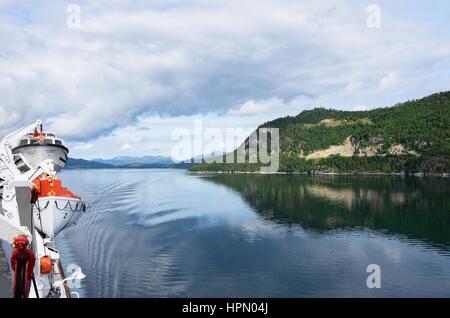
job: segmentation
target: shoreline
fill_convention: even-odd
[[[326,172],[318,172],[314,173],[302,172],[283,172],[263,173],[259,171],[192,171],[186,170],[190,174],[197,174],[201,175],[208,174],[240,174],[263,175],[293,175],[316,176],[390,176],[413,177],[431,177],[450,178],[450,173],[386,173],[368,172],[348,173]]]
[[[382,176],[423,177],[431,177],[450,178],[450,173],[421,173],[423,172],[415,173],[392,173],[370,172],[358,172],[354,173],[346,172],[318,172],[314,173],[304,172],[285,172],[281,171],[270,173],[263,173],[259,171],[191,171],[186,168],[156,168],[144,167],[140,168],[132,167],[117,167],[113,168],[69,168],[65,170],[107,170],[122,169],[141,170],[164,169],[186,170],[187,173],[192,175],[217,174],[223,175],[228,174],[239,174],[262,175],[293,175],[316,176]]]

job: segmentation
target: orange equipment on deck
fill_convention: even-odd
[[[47,274],[51,273],[52,267],[52,262],[50,256],[46,255],[40,258],[40,266],[41,274]]]
[[[34,179],[33,182],[36,186],[36,190],[38,197],[55,196],[68,197],[75,198],[81,198],[66,188],[62,187],[61,180],[55,179],[52,177],[47,177],[42,179],[38,178]]]

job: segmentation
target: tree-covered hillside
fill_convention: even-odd
[[[417,100],[409,101],[392,107],[375,109],[368,111],[343,111],[319,108],[302,112],[298,115],[281,118],[268,122],[259,127],[279,128],[280,142],[280,172],[382,172],[386,173],[403,172],[411,173],[416,172],[450,172],[450,92],[442,92]],[[214,163],[198,165],[190,170],[195,171],[255,171],[259,169],[260,164],[222,164]]]

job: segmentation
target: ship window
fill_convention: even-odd
[[[19,142],[19,146],[22,146],[28,144],[28,140],[22,140]]]
[[[62,142],[59,140],[55,140],[55,144],[62,145]]]

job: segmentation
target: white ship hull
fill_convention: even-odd
[[[55,167],[55,171],[59,171],[65,166],[67,159],[68,150],[65,146],[50,144],[28,144],[30,145],[19,146],[13,149],[13,154],[22,154],[23,156],[31,167],[32,168],[38,167],[41,162],[48,159],[52,159],[54,163]]]
[[[85,211],[85,205],[80,198],[53,196],[49,196],[47,197],[39,198],[34,207],[33,208],[33,218],[36,229],[51,238],[55,237],[60,232],[64,229],[76,223]]]

